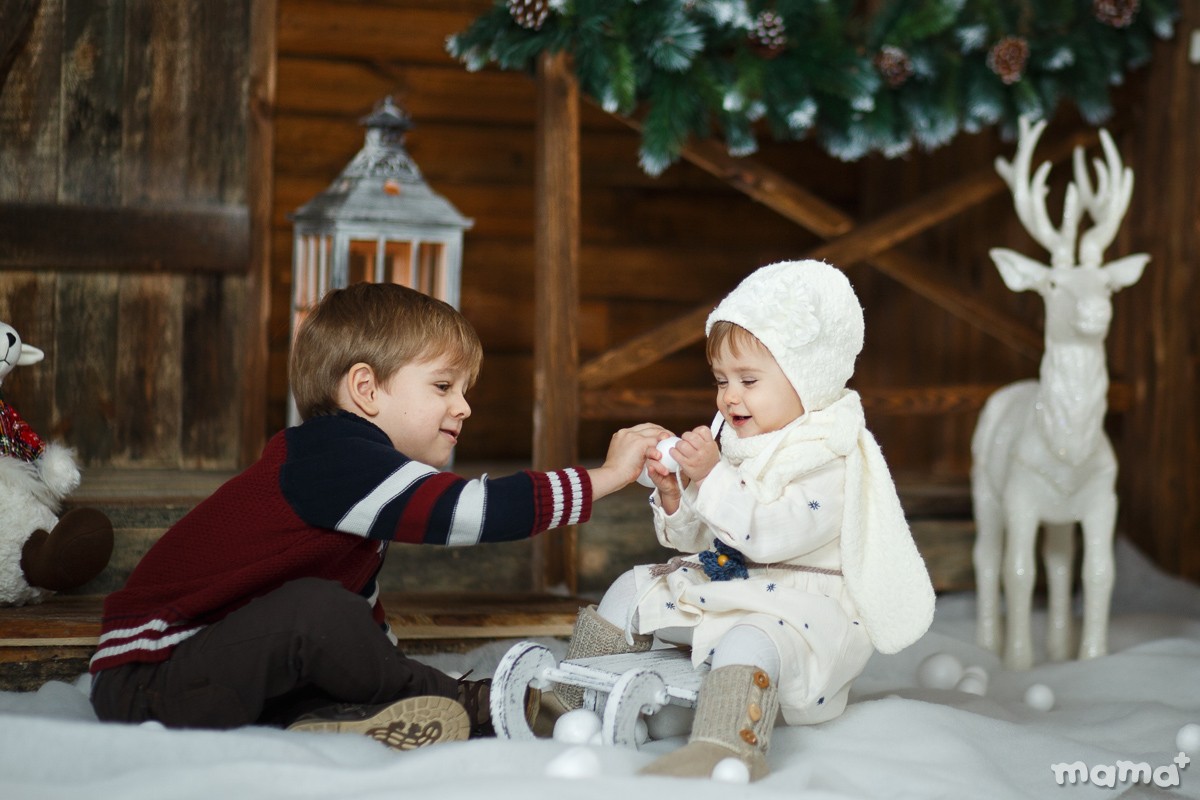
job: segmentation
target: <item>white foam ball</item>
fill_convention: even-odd
[[[545,775],[551,777],[572,779],[589,778],[599,776],[601,769],[600,759],[595,749],[587,747],[577,746],[566,751],[550,761],[545,768]]]
[[[1041,711],[1049,711],[1054,707],[1055,701],[1055,696],[1051,688],[1043,684],[1037,683],[1029,686],[1025,692],[1024,699],[1025,703],[1032,708]]]
[[[682,441],[679,437],[671,437],[658,442],[656,448],[662,456],[661,463],[672,473],[678,472],[679,468],[679,464],[669,452]]]
[[[962,663],[957,657],[949,653],[936,653],[924,659],[917,668],[917,678],[920,685],[926,688],[941,689],[954,689],[963,677],[964,669]]]
[[[1195,754],[1200,753],[1200,724],[1194,723],[1188,723],[1181,727],[1177,733],[1176,738],[1176,744],[1178,749],[1187,753]]]
[[[749,770],[746,764],[739,759],[730,757],[722,760],[713,768],[711,775],[712,780],[724,783],[737,784],[748,784],[750,780]]]
[[[156,720],[146,720],[139,724],[139,727],[158,730],[165,730],[165,726],[160,722]]]
[[[972,665],[964,668],[962,676],[955,687],[958,691],[983,697],[987,691],[990,676],[982,666]]]
[[[586,744],[601,730],[602,724],[600,717],[592,710],[581,708],[565,712],[555,723],[553,731],[554,740],[571,744]]]

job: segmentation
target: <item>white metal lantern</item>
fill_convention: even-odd
[[[474,223],[429,187],[404,147],[404,136],[412,126],[410,118],[387,97],[377,105],[372,114],[360,121],[367,129],[364,146],[332,184],[290,216],[294,224],[291,332],[293,337],[298,325],[328,290],[359,282],[390,282],[409,286],[459,307],[463,232]],[[294,402],[289,401],[289,425],[299,421]]]

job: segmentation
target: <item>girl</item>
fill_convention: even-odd
[[[598,606],[581,610],[566,658],[649,649],[653,639],[691,644],[694,665],[712,662],[701,688],[689,744],[644,768],[647,774],[708,777],[716,763],[731,756],[745,762],[754,781],[768,773],[764,755],[779,711],[788,725],[822,722],[842,713],[852,681],[861,673],[874,650],[894,654],[922,636],[932,620],[934,595],[924,563],[914,544],[881,452],[865,425],[859,394],[845,387],[863,343],[863,312],[844,273],[820,261],[773,263],[754,272],[717,306],[706,323],[707,354],[717,384],[718,421],[688,432],[669,454],[679,463],[678,475],[671,475],[656,452],[646,466],[657,488],[651,499],[657,537],[664,546],[692,555],[672,558],[667,564],[639,566],[615,580]],[[562,686],[555,690],[565,707],[578,707],[581,693]]]

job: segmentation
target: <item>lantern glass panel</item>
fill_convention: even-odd
[[[406,240],[388,240],[385,245],[385,263],[388,281],[399,284],[416,288],[412,275],[412,256],[414,243]]]
[[[294,275],[293,298],[294,309],[293,320],[294,331],[329,288],[329,273],[332,256],[333,238],[327,235],[310,235],[298,236],[296,240],[297,253]]]
[[[444,258],[445,248],[441,243],[424,242],[418,246],[416,265],[416,288],[420,291],[438,297],[446,297],[446,291]]]
[[[380,282],[377,272],[377,261],[378,241],[373,239],[369,240],[353,239],[349,241],[348,256],[348,285],[361,282],[376,283]]]

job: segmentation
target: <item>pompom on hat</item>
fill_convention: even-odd
[[[805,260],[774,263],[760,268],[745,278],[709,315],[704,329],[707,337],[716,321],[726,321],[740,326],[756,337],[772,355],[797,392],[806,411],[822,410],[839,398],[853,374],[855,361],[864,344],[864,311],[843,271],[822,261]]]

